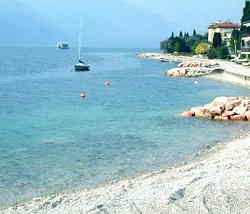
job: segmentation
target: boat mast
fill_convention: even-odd
[[[78,57],[80,61],[81,57],[81,49],[82,43],[81,39],[82,35],[81,36],[82,32],[82,16],[80,19],[80,29],[78,41]]]

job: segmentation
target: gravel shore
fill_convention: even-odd
[[[64,193],[35,199],[31,201],[2,211],[1,214],[27,214],[31,213],[42,214],[87,214],[108,213],[113,214],[117,213],[122,214],[152,213],[177,214],[218,214],[250,214],[250,208],[250,136],[221,145],[215,146],[211,152],[206,155],[201,159],[182,166],[170,168],[160,172],[149,174],[129,180],[125,180],[99,188],[88,191],[81,191],[68,194]]]

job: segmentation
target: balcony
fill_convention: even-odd
[[[242,47],[241,52],[250,52],[250,47],[246,47],[248,48],[243,48]]]
[[[246,37],[250,37],[250,32],[242,32],[242,38]]]

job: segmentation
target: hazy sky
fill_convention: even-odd
[[[10,2],[9,0],[1,0],[0,5],[0,23],[10,23],[5,26],[5,33],[0,40],[0,44],[7,43],[14,40],[18,43],[27,42],[34,44],[39,44],[52,45],[59,40],[67,40],[72,44],[77,41],[77,35],[79,27],[79,17],[82,16],[84,21],[84,29],[83,34],[84,46],[95,47],[159,47],[159,41],[169,36],[172,32],[187,31],[192,32],[194,28],[201,32],[206,32],[209,23],[219,20],[229,20],[239,22],[242,15],[242,11],[245,0],[211,0],[207,1],[201,0],[156,0],[152,1],[140,0],[61,0],[14,0]],[[17,34],[13,33],[18,28]],[[38,30],[39,27],[44,30]],[[26,29],[30,26],[30,30]],[[16,28],[12,29],[14,25]]]

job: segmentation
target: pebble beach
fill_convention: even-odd
[[[234,214],[238,213],[243,214],[248,214],[250,209],[249,197],[250,179],[250,137],[248,136],[223,144],[219,144],[214,147],[199,160],[190,163],[149,174],[132,179],[122,181],[89,191],[85,190],[73,193],[64,193],[35,199],[29,202],[15,206],[5,210],[2,210],[1,214],[42,214],[46,213],[51,214],[81,214],[113,213],[129,214],[148,213],[173,213],[220,214]]]

